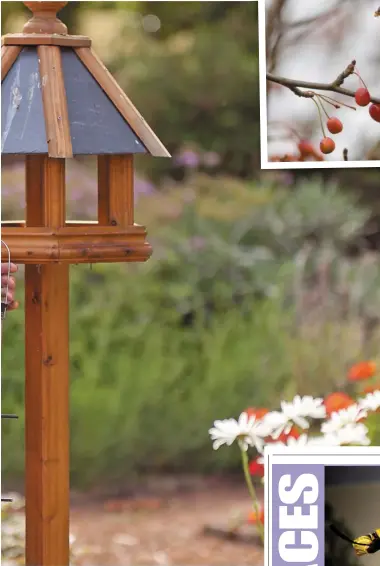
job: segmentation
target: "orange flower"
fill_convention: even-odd
[[[258,457],[257,459],[250,462],[249,465],[249,470],[251,475],[263,477],[264,475],[264,464],[258,462]]]
[[[251,524],[255,524],[259,521],[260,523],[264,524],[264,510],[262,507],[259,511],[258,520],[257,519],[257,515],[255,511],[250,512],[248,516],[247,522]]]
[[[324,404],[326,408],[326,412],[329,417],[332,413],[346,408],[356,403],[349,395],[343,392],[334,392],[325,397]]]
[[[278,438],[276,439],[277,443],[279,441],[285,443],[286,443],[288,438],[291,437],[296,439],[299,438],[300,434],[296,426],[292,426],[291,430],[288,433],[282,432]]]
[[[380,390],[380,383],[374,385],[365,387],[362,392],[363,394],[367,394],[375,392]]]
[[[255,419],[260,419],[264,417],[269,411],[268,409],[264,408],[260,408],[250,407],[244,411],[249,417],[254,416],[257,418]]]
[[[348,380],[353,382],[368,379],[374,376],[376,372],[376,364],[371,361],[366,361],[364,362],[360,362],[352,366],[348,373]]]

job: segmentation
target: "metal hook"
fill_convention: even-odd
[[[1,320],[4,320],[6,315],[8,304],[8,298],[9,284],[11,268],[11,257],[9,248],[6,243],[2,240],[1,241],[1,245],[5,247],[7,251],[8,258],[7,262],[8,266],[7,275],[7,280],[5,292],[5,298],[3,303],[3,299],[2,297],[1,306]]]

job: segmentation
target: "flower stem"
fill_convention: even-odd
[[[264,527],[260,520],[260,509],[255,488],[254,487],[249,470],[249,465],[247,451],[241,450],[243,470],[248,489],[253,502],[253,505],[256,516],[257,524],[257,529],[261,540],[264,546]]]

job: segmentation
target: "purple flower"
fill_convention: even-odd
[[[135,176],[134,188],[136,200],[138,196],[139,195],[143,194],[147,195],[150,195],[155,193],[156,192],[156,188],[153,184],[146,180],[137,178]]]
[[[195,151],[191,150],[184,150],[175,157],[174,161],[176,165],[191,169],[195,169],[199,166],[200,160],[199,155]]]

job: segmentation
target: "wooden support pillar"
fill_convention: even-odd
[[[26,566],[68,566],[69,562],[69,265],[49,263],[41,266],[25,265],[25,294],[26,372],[25,395],[26,500]],[[26,156],[26,225],[59,227],[65,224],[65,159],[55,159],[42,155]]]
[[[99,224],[104,225],[111,225],[125,228],[134,224],[134,188],[133,157],[132,153],[124,155],[104,155],[98,156],[98,216]]]

